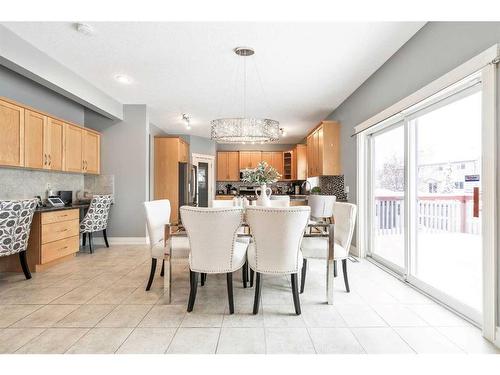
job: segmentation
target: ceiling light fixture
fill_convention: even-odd
[[[91,36],[95,34],[95,30],[94,27],[86,23],[76,23],[75,26],[76,30],[80,33],[87,36]]]
[[[246,58],[242,60],[243,66],[243,116],[231,118],[220,118],[211,121],[211,139],[221,143],[237,143],[256,142],[265,143],[278,142],[280,135],[279,121],[263,118],[246,117],[246,91],[247,83]],[[246,57],[254,55],[255,51],[251,48],[247,47],[238,47],[233,50],[239,57]]]
[[[190,116],[184,113],[182,115],[182,119],[185,121],[186,125],[186,129],[188,130],[192,129],[191,128],[190,120],[191,122]]]
[[[117,82],[124,84],[130,84],[132,83],[132,79],[126,75],[122,74],[116,74],[114,77]]]

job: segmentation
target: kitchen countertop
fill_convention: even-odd
[[[90,203],[80,203],[78,204],[73,204],[68,206],[56,207],[48,207],[50,206],[44,207],[39,207],[34,211],[37,212],[41,212],[39,213],[48,212],[57,211],[74,209],[78,209],[85,208],[89,207]]]
[[[302,200],[306,201],[309,195],[305,195],[285,194],[273,194],[271,195],[278,196],[289,196],[291,201],[292,200]],[[242,197],[246,196],[249,200],[253,200],[257,198],[256,196],[252,195],[239,195]],[[226,194],[216,194],[216,196],[221,196],[228,197],[232,196],[234,197],[238,197],[238,195]],[[338,202],[347,202],[347,200],[343,200],[337,199]]]

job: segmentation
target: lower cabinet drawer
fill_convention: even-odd
[[[79,235],[75,236],[48,243],[42,245],[41,250],[41,264],[44,264],[73,253],[76,253],[79,249]]]
[[[71,221],[66,221],[47,224],[42,224],[42,244],[48,243],[70,237],[77,236],[79,235],[79,220],[69,220]]]
[[[64,221],[73,220],[78,220],[79,218],[79,210],[77,209],[71,209],[69,210],[63,210],[50,212],[46,212],[42,213],[42,224],[47,224]]]

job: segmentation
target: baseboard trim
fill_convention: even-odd
[[[147,241],[146,237],[108,237],[108,241],[110,245],[146,245]],[[97,245],[104,245],[104,238],[99,236],[99,237],[96,236],[92,238],[93,242]]]
[[[500,328],[498,325],[496,328],[495,341],[494,339],[493,343],[497,348],[500,348]]]
[[[359,253],[357,247],[353,245],[351,245],[350,248],[349,253],[357,257],[359,257]]]

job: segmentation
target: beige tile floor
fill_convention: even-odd
[[[81,253],[70,261],[53,267],[27,281],[19,274],[0,273],[0,353],[313,353],[498,353],[496,349],[482,338],[479,330],[365,260],[358,263],[348,262],[352,293],[345,293],[342,277],[336,278],[334,305],[325,305],[324,265],[322,261],[310,260],[305,293],[301,295],[302,315],[295,316],[289,279],[285,277],[264,277],[261,309],[258,315],[252,315],[253,289],[244,289],[241,284],[241,272],[235,273],[234,291],[236,310],[234,315],[228,315],[225,276],[208,276],[206,287],[200,287],[193,313],[185,313],[189,289],[187,260],[174,260],[172,304],[166,305],[163,293],[163,279],[158,274],[150,292],[144,290],[150,267],[149,250],[144,246],[114,246],[108,249],[99,247],[94,254]]]

